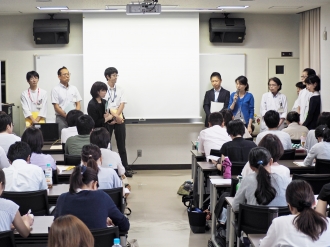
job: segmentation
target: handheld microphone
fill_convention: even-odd
[[[239,90],[238,91],[237,89],[236,94],[239,95]]]

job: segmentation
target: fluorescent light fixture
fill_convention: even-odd
[[[250,6],[219,6],[216,8],[221,9],[245,9],[249,7]]]
[[[269,9],[299,9],[304,7],[302,6],[273,6],[269,7]]]
[[[37,9],[42,10],[68,10],[68,7],[66,6],[48,6],[46,7],[36,7]]]

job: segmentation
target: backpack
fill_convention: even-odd
[[[224,157],[226,158],[222,161],[222,166],[223,178],[226,179],[231,179],[231,170],[232,164],[228,157]]]

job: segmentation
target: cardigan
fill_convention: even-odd
[[[235,104],[235,106],[232,112],[235,117],[237,113],[240,108],[245,121],[246,126],[249,122],[249,119],[254,119],[254,98],[252,94],[248,92],[247,91],[243,98],[238,98]],[[229,110],[234,100],[233,99],[236,92],[233,92],[230,96],[230,98],[228,108]]]

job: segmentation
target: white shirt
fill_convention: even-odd
[[[30,89],[23,91],[20,98],[23,111],[23,114],[25,118],[32,116],[32,112],[39,112],[38,116],[46,118],[47,114],[47,92],[41,88],[37,88],[34,92]],[[30,97],[29,95],[30,92]]]
[[[199,139],[198,152],[203,153],[205,153],[205,157],[210,155],[210,151],[211,149],[215,149],[220,150],[223,144],[232,140],[229,136],[225,128],[220,127],[222,126],[216,125],[215,125],[213,126],[205,129],[200,132]]]
[[[307,127],[297,124],[299,123],[294,122],[292,123],[290,123],[287,128],[282,129],[282,131],[287,133],[289,134],[291,139],[296,140],[300,140],[300,139],[302,135],[307,136],[308,132],[309,131]]]
[[[304,161],[304,165],[309,166],[311,166],[313,162],[314,159],[330,159],[330,142],[323,142],[325,141],[318,143],[313,146],[308,153]]]
[[[43,190],[47,189],[47,186],[44,173],[42,168],[32,164],[28,164],[25,160],[19,159],[14,161],[10,167],[3,169],[6,178],[6,182],[5,191],[30,191]]]
[[[270,166],[271,169],[271,173],[275,173],[281,176],[281,177],[285,177],[290,178],[290,171],[287,167],[276,163],[276,165],[274,164]],[[249,162],[247,162],[243,169],[241,174],[243,178],[252,173],[254,173],[254,172],[251,168]]]
[[[285,95],[278,92],[275,96],[270,92],[266,92],[268,93],[263,94],[260,106],[260,113],[262,117],[260,130],[261,132],[267,130],[268,128],[265,123],[263,118],[266,112],[270,110],[272,110],[276,111],[280,114],[280,118],[284,118],[285,119],[287,115],[287,99]],[[279,128],[279,129],[283,129],[284,127],[284,120],[282,124]]]
[[[7,156],[4,149],[0,146],[0,169],[2,169],[10,166]]]
[[[0,232],[4,231],[8,231],[11,230],[11,225],[14,219],[17,212],[18,212],[19,206],[15,203],[13,201],[2,198],[0,198]]]
[[[53,104],[58,104],[61,109],[67,113],[71,110],[75,109],[76,105],[75,104],[76,102],[80,102],[82,99],[80,94],[78,90],[75,86],[71,85],[68,85],[68,87],[66,87],[62,84],[60,83],[52,89],[51,94],[51,99]],[[55,112],[56,115],[60,115],[59,114]]]
[[[263,132],[262,132],[258,134],[256,140],[256,144],[258,145],[261,140],[265,135],[270,134],[276,135],[280,140],[283,146],[284,150],[291,149],[292,149],[292,145],[290,136],[289,134],[279,130],[268,130]]]
[[[78,132],[76,126],[72,126],[74,127],[63,128],[61,132],[61,143],[66,143],[67,139],[70,137],[78,135]]]
[[[122,187],[122,183],[121,180],[115,170],[111,168],[106,168],[99,166],[98,177],[99,188],[97,189],[110,189],[115,188]]]
[[[108,85],[108,88],[107,93],[104,99],[107,101],[107,108],[110,109],[118,109],[121,103],[127,103],[127,101],[125,97],[124,91],[119,87],[115,84],[114,88],[110,88]]]
[[[4,150],[7,155],[9,148],[12,144],[13,144],[18,141],[22,141],[20,140],[22,139],[14,134],[10,134],[5,132],[4,133],[0,133],[0,145]]]
[[[123,165],[120,157],[118,153],[115,152],[108,149],[102,148],[101,147],[102,161],[102,167],[107,168],[111,167],[109,168],[117,169],[120,176],[125,174],[125,169]]]
[[[266,237],[261,240],[259,247],[287,247],[291,246],[296,247],[323,247],[330,246],[330,218],[327,218],[327,230],[324,231],[318,240],[314,241],[308,236],[300,231],[293,225],[293,221],[296,215],[289,215],[285,216],[282,216],[274,219],[271,225],[268,230]]]
[[[300,106],[300,123],[304,123],[304,122],[306,119],[309,108],[309,102],[310,98],[312,95],[312,93],[307,90],[307,88],[304,89],[300,91],[302,92],[299,94],[298,101],[298,106]]]
[[[310,130],[307,135],[306,139],[305,148],[307,151],[308,153],[314,145],[318,143],[318,141],[315,136],[315,130]]]

